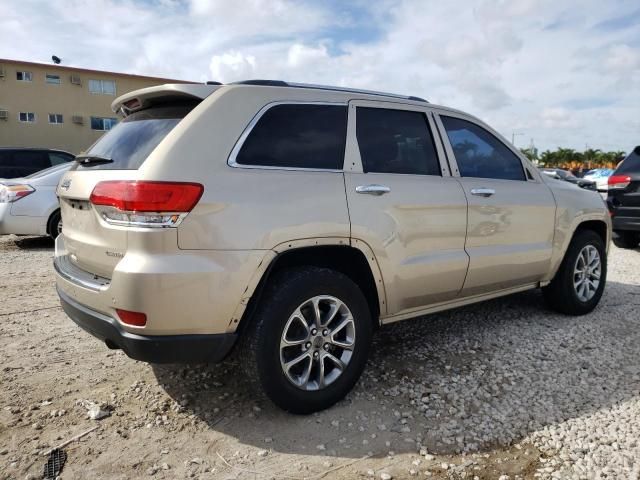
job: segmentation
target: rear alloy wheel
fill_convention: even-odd
[[[289,381],[295,386],[306,391],[320,390],[330,385],[339,378],[349,365],[356,343],[355,324],[352,314],[346,305],[336,297],[328,296],[316,296],[305,301],[295,310],[285,325],[280,344],[280,361],[282,370]]]
[[[615,246],[625,249],[633,249],[639,246],[640,240],[640,232],[624,231],[619,231],[614,233],[613,240]]]
[[[603,293],[606,281],[607,267],[606,251],[601,237],[592,230],[584,230],[576,233],[570,244],[560,267],[551,283],[543,289],[545,299],[550,307],[562,313],[573,315],[582,315],[590,312],[597,306]]]
[[[306,414],[327,408],[343,398],[354,386],[365,366],[372,334],[372,324],[367,301],[358,286],[346,276],[333,270],[309,266],[292,268],[278,272],[269,282],[261,296],[248,329],[243,332],[240,347],[240,359],[246,374],[276,405],[292,413]]]

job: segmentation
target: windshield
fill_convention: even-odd
[[[114,160],[110,162],[82,163],[78,165],[78,169],[137,170],[144,162],[148,156],[177,124],[192,110],[196,103],[181,103],[156,107],[135,112],[124,119],[96,142],[82,157],[89,157],[94,156]]]

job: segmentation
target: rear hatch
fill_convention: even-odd
[[[75,164],[62,178],[57,190],[60,201],[63,223],[62,248],[56,255],[65,255],[66,259],[82,270],[101,277],[111,278],[113,270],[126,253],[129,234],[136,225],[115,222],[105,216],[105,206],[98,206],[90,199],[98,183],[102,186],[103,182],[124,181],[130,182],[117,182],[122,189],[111,189],[110,201],[117,201],[112,192],[127,194],[126,188],[131,189],[131,181],[137,181],[139,174],[138,170],[153,151],[169,133],[197,104],[199,100],[192,98],[168,103],[156,103],[146,108],[131,113],[97,141],[87,152],[77,157]],[[137,107],[143,105],[135,98]]]
[[[634,217],[640,219],[640,146],[637,146],[623,161],[609,178],[608,183],[608,195],[607,202],[612,215],[620,217]]]

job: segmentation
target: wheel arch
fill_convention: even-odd
[[[609,234],[606,222],[602,220],[586,220],[579,223],[572,234],[572,239],[579,231],[589,230],[593,231],[599,235],[605,245],[608,246]]]
[[[604,218],[600,216],[587,216],[576,219],[572,227],[569,231],[571,235],[567,235],[562,243],[561,250],[561,255],[557,256],[552,266],[549,276],[542,282],[542,286],[547,285],[556,275],[563,261],[571,242],[579,232],[587,230],[594,231],[603,241],[607,254],[609,250],[609,242],[611,238],[611,228],[610,223]]]
[[[49,213],[49,214],[46,221],[46,227],[45,225],[47,235],[51,235],[52,233],[52,220],[55,214],[60,214],[60,208],[59,206],[55,208]]]
[[[386,313],[386,299],[382,277],[373,253],[366,244],[361,242],[356,246],[352,245],[349,239],[323,239],[309,239],[286,242],[273,249],[274,253],[269,262],[256,272],[256,278],[251,283],[255,288],[248,287],[240,307],[244,310],[236,314],[233,318],[241,318],[236,330],[241,335],[247,326],[266,285],[276,272],[289,267],[308,265],[331,269],[340,272],[348,277],[361,288],[369,306],[374,327],[379,326],[380,316]]]

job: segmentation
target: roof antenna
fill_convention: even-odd
[[[61,59],[57,56],[56,55],[52,55],[51,60],[52,58],[53,63],[57,65],[61,63]]]

